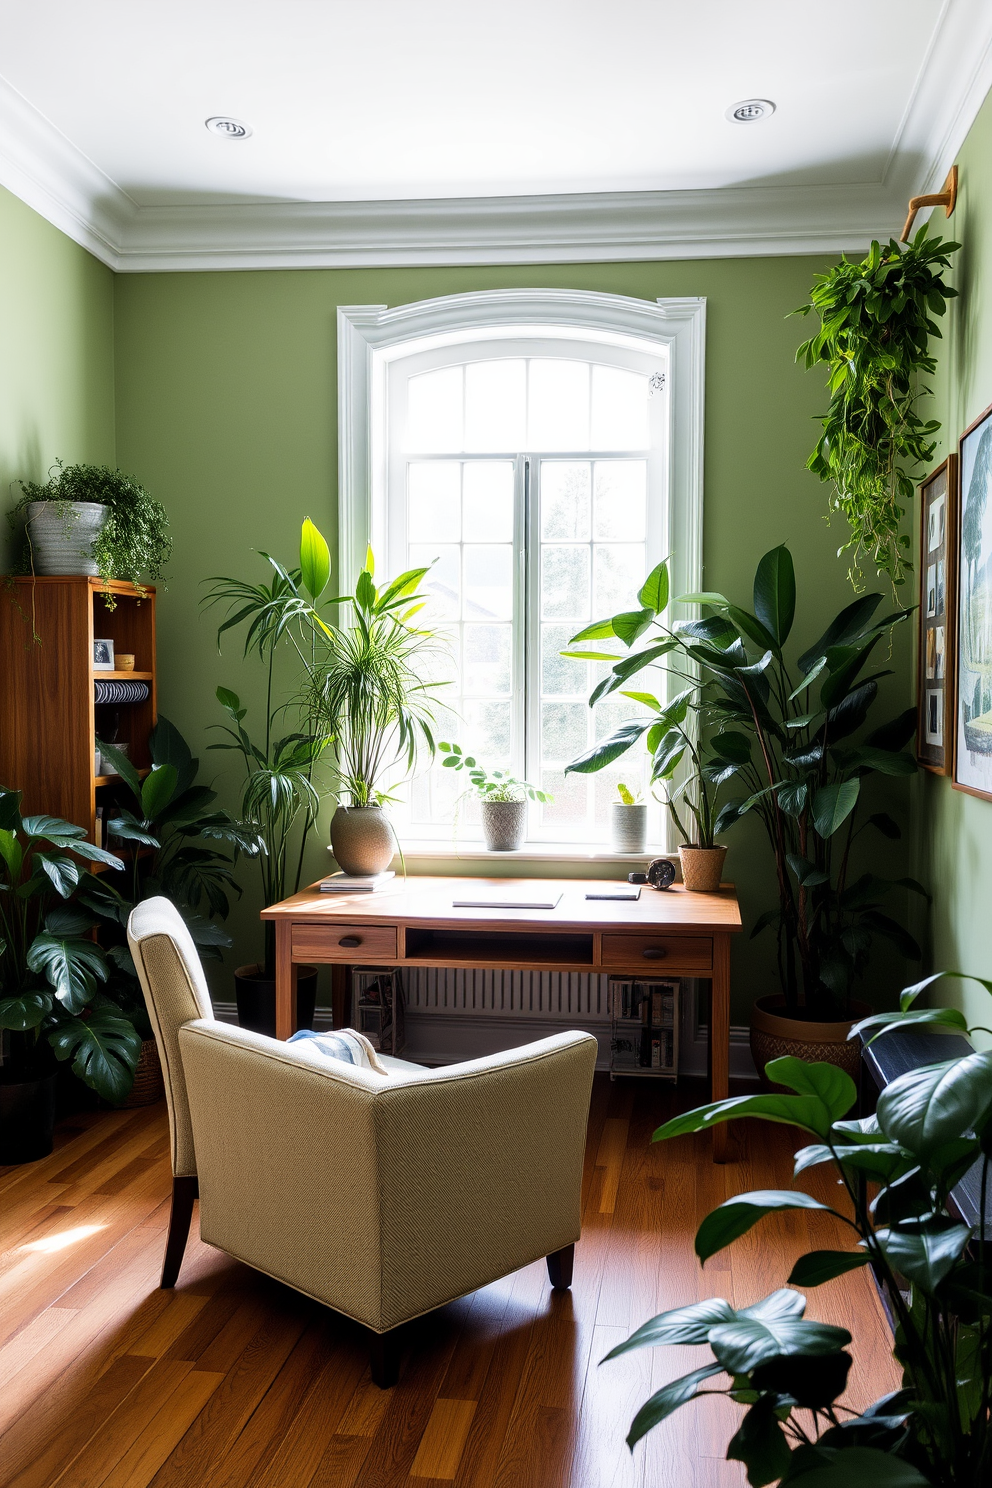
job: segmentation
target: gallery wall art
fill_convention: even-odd
[[[918,716],[917,759],[922,766],[938,774],[949,774],[953,750],[953,709],[954,683],[953,668],[955,616],[955,562],[957,495],[957,455],[950,455],[919,487],[921,519],[918,618]]]
[[[958,529],[957,677],[953,785],[963,790],[992,799],[992,408],[988,408],[962,435],[959,448],[960,506]]]

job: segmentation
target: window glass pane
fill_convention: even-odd
[[[648,393],[648,375],[596,364],[592,370],[592,448],[606,450],[647,449],[649,442],[647,407]]]
[[[584,702],[569,702],[547,701],[542,704],[542,755],[545,762],[566,764],[584,752],[587,743],[588,707]]]
[[[597,616],[613,615],[624,609],[636,608],[636,594],[645,577],[645,552],[643,544],[623,543],[595,544],[594,555],[594,595],[593,608]]]
[[[466,694],[496,696],[509,694],[511,690],[511,665],[512,631],[510,625],[481,625],[469,624],[464,627],[463,689]]]
[[[579,450],[589,448],[589,365],[584,362],[534,359],[529,363],[529,384],[528,407],[529,416],[528,439],[529,447],[536,450]]]
[[[466,545],[463,549],[464,613],[466,619],[511,619],[513,611],[512,566],[512,549],[510,545]]]
[[[587,777],[574,774],[565,775],[563,769],[550,768],[542,770],[541,787],[553,794],[555,800],[543,806],[541,815],[543,825],[562,828],[571,836],[575,836],[575,829],[585,826],[588,819],[587,797],[588,793]]]
[[[412,376],[408,382],[408,415],[406,445],[407,450],[443,453],[460,451],[463,447],[462,436],[463,414],[463,370],[461,365]]]
[[[646,535],[646,507],[647,463],[642,460],[595,461],[593,485],[593,536],[598,539],[621,539],[642,542]]]
[[[464,704],[464,724],[461,730],[465,748],[487,768],[505,768],[510,762],[511,732],[510,701],[469,701]]]
[[[514,496],[514,467],[511,461],[468,461],[463,467],[463,532],[465,541],[509,543],[513,537]]]
[[[409,548],[409,567],[430,567],[420,587],[430,595],[430,601],[421,613],[425,622],[430,624],[459,617],[461,600],[459,547],[455,545],[442,545],[436,543],[430,546],[411,544]]]
[[[588,663],[564,658],[559,653],[567,648],[575,627],[556,624],[543,624],[542,629],[541,652],[542,693],[547,696],[569,696],[585,698],[591,689],[588,678]]]
[[[457,461],[411,462],[408,468],[408,539],[414,543],[457,543],[461,537],[460,490],[460,465]]]
[[[540,473],[541,534],[543,540],[588,540],[590,535],[590,467],[588,462],[546,461],[541,462]]]
[[[543,614],[547,618],[567,618],[571,620],[582,621],[589,619],[589,590],[590,550],[587,545],[543,545],[541,588]]]
[[[523,360],[498,360],[470,364],[466,367],[465,402],[465,450],[491,452],[517,452],[525,446],[525,364]]]

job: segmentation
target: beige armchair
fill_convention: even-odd
[[[202,1239],[366,1326],[373,1336],[373,1378],[384,1387],[395,1382],[397,1370],[394,1329],[546,1255],[553,1286],[570,1285],[574,1242],[579,1238],[581,1173],[596,1043],[588,1033],[565,1033],[498,1055],[436,1070],[388,1059],[389,1075],[324,1059],[305,1042],[290,1045],[214,1021],[199,959],[185,925],[169,900],[153,898],[133,910],[127,933],[163,1061],[171,1132],[175,1190],[161,1286],[172,1287],[177,1279],[197,1193]]]

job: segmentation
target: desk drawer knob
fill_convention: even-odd
[[[642,955],[646,959],[663,959],[666,955],[666,950],[662,947],[649,947],[643,949]]]
[[[346,935],[339,940],[339,946],[346,948],[354,948],[360,946],[361,942],[361,937],[354,935]]]

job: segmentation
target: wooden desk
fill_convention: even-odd
[[[562,971],[709,978],[712,986],[709,1044],[712,1099],[724,1099],[728,1095],[729,1051],[730,937],[741,930],[740,912],[732,884],[713,894],[688,893],[681,885],[662,892],[644,886],[637,901],[586,900],[585,893],[618,887],[615,881],[459,878],[424,877],[410,878],[373,894],[324,894],[315,886],[261,912],[276,923],[276,1036],[288,1039],[296,1025],[295,983],[297,963],[328,963],[344,971],[350,964],[425,967],[527,969],[545,966]],[[560,897],[554,910],[453,908],[454,898]],[[713,1130],[715,1160],[726,1158],[726,1125]],[[336,1019],[342,1016],[341,1000],[336,998]]]

